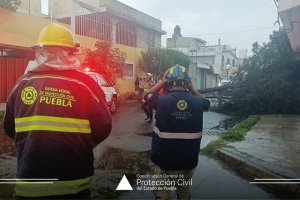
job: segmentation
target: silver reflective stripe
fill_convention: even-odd
[[[154,132],[161,138],[178,139],[196,139],[202,137],[202,132],[192,133],[181,133],[165,132],[160,132],[158,128],[155,125],[154,130]]]

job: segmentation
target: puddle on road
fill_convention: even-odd
[[[138,152],[131,151],[110,147],[105,148],[101,157],[96,159],[94,163],[95,167],[95,174],[91,188],[92,194],[92,199],[115,199],[121,196],[125,191],[115,191],[123,175],[125,175],[132,186],[136,185],[136,175],[139,174],[144,175],[153,173],[153,165],[149,159],[150,155],[150,151]],[[15,152],[14,141],[5,134],[0,134],[0,155],[4,155],[15,156]],[[217,135],[221,132],[233,126],[233,121],[230,117],[230,119],[222,121],[219,126],[215,127],[209,129],[208,135]],[[6,198],[11,199],[12,192],[6,193],[4,191],[13,191],[14,184],[1,187],[5,187],[4,190],[1,189],[0,194],[1,198],[5,197]],[[152,136],[152,131],[137,132],[135,135]]]
[[[230,118],[223,120],[219,122],[219,126],[215,127],[215,128],[224,129],[226,130],[231,128],[238,124],[241,120],[237,118],[233,117],[231,118]]]
[[[239,123],[240,123],[240,119],[236,118],[232,117],[234,118],[230,118],[220,121],[219,120],[219,125],[211,127],[204,129],[205,132],[206,130],[208,134],[214,135],[218,135],[223,132],[233,127]]]
[[[95,160],[95,169],[104,170],[129,170],[133,173],[138,173],[146,171],[150,169],[149,167],[149,163],[150,151],[140,152],[130,151],[111,147],[107,147],[104,151],[101,158],[99,160]]]
[[[91,189],[92,193],[92,198],[99,199],[114,199],[120,197],[125,191],[115,191],[118,185],[123,176],[126,175],[127,179],[133,188],[136,183],[136,178],[137,174],[146,174],[153,173],[153,165],[149,159],[150,155],[150,151],[138,152],[119,149],[111,147],[107,147],[104,151],[101,157],[94,161],[95,170],[95,174]]]

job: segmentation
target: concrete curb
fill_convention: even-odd
[[[218,149],[212,154],[216,157],[224,161],[232,168],[248,176],[252,177],[254,183],[254,179],[265,179],[269,178],[272,179],[295,178],[295,173],[285,170],[272,164],[243,153],[231,148],[221,148],[223,149]],[[284,183],[282,184],[264,184],[264,185],[276,190],[279,192],[284,192],[289,194],[294,197],[299,198],[300,194],[300,188],[299,184],[288,184]]]

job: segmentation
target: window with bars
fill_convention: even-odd
[[[83,12],[77,12],[76,21],[75,32],[76,34],[98,39],[106,40],[111,39],[112,35],[112,23],[106,18],[97,13],[87,14]]]
[[[231,65],[231,61],[230,58],[227,58],[227,62],[226,63],[227,65]]]
[[[134,72],[133,74],[134,70],[134,65],[131,63],[125,63],[125,65],[123,67],[124,76],[127,78],[134,78]]]
[[[155,47],[155,35],[151,33],[148,33],[148,47]]]
[[[116,42],[120,44],[122,44],[128,46],[136,47],[137,43],[137,34],[135,28],[132,26],[123,22],[118,22],[116,26]]]
[[[206,64],[214,64],[214,62],[215,56],[199,56],[201,57],[197,57],[197,63]]]
[[[224,68],[224,56],[222,54],[222,63],[221,67]]]

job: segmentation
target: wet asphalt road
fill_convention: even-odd
[[[137,174],[142,175],[153,174],[153,164],[149,159],[149,154],[151,146],[151,134],[154,123],[144,121],[145,115],[140,108],[140,104],[134,103],[130,103],[122,105],[113,117],[113,130],[109,138],[101,144],[94,150],[95,156],[95,177],[92,186],[92,197],[96,199],[155,199],[151,190],[137,190]],[[275,196],[254,185],[249,183],[252,180],[242,175],[238,174],[221,161],[201,155],[199,155],[199,163],[192,181],[192,194],[191,199],[276,199]],[[228,116],[213,112],[204,112],[204,128],[201,148],[205,147],[208,142],[216,138],[220,132],[225,130],[218,127],[220,121],[230,118]],[[126,175],[133,189],[132,191],[115,191],[124,174]],[[175,191],[171,191],[171,198],[176,199]]]
[[[144,121],[145,116],[138,103],[123,103],[113,116],[113,129],[111,135],[102,143],[94,149],[95,159],[95,174],[91,188],[93,199],[155,199],[151,190],[137,190],[137,174],[142,175],[153,174],[153,164],[149,159],[149,154],[151,146],[151,134],[154,123]],[[250,179],[239,174],[227,167],[227,165],[213,158],[206,157],[199,154],[199,163],[192,180],[192,194],[191,199],[276,199],[276,197],[260,188],[255,185],[249,184]],[[210,141],[216,138],[218,134],[224,130],[218,127],[220,121],[230,118],[227,116],[212,112],[204,112],[204,125],[203,136],[201,144],[201,149]],[[4,137],[6,144],[2,149],[5,148],[5,152],[0,152],[0,178],[14,178],[16,167],[16,160],[13,153],[11,140]],[[8,185],[0,184],[0,199],[12,199],[13,185]],[[117,191],[116,189],[124,174],[126,175],[133,189],[132,191]],[[176,199],[175,191],[171,191],[171,198]]]

